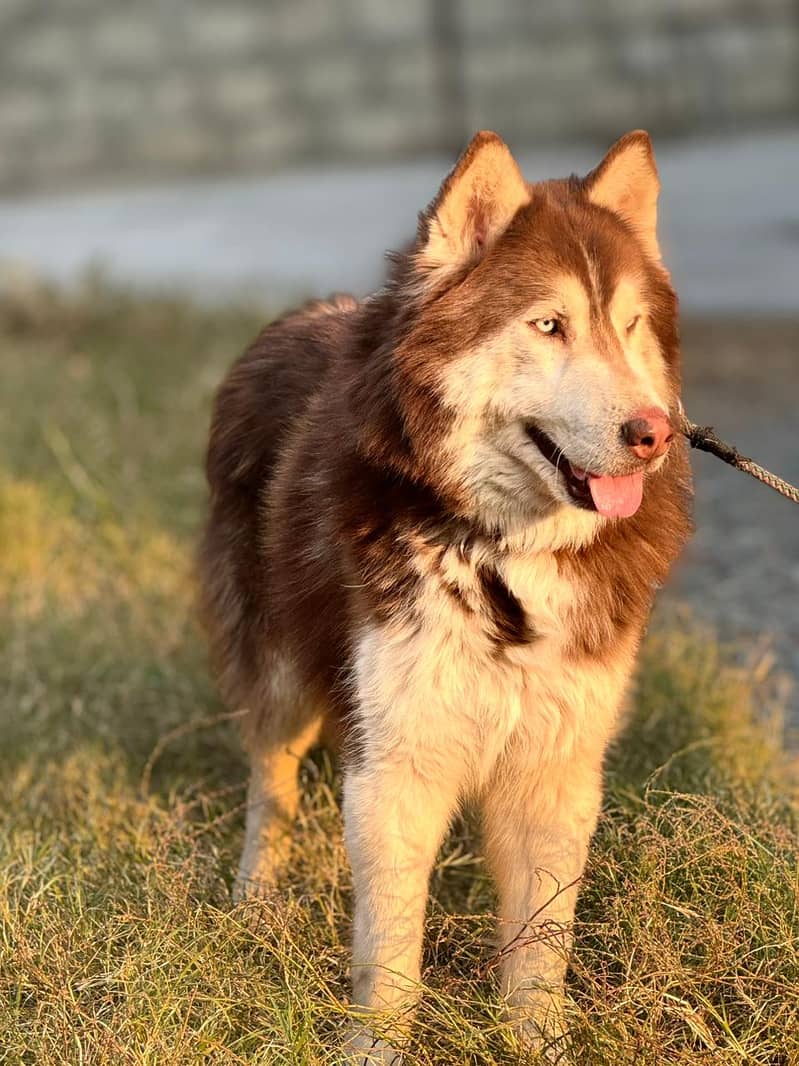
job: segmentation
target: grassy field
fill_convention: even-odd
[[[228,893],[241,835],[244,768],[234,729],[213,690],[193,612],[190,562],[203,499],[201,460],[210,397],[225,368],[259,324],[245,311],[203,313],[168,299],[138,300],[92,285],[73,300],[32,290],[0,303],[0,678],[0,1061],[23,1064],[327,1064],[346,1013],[349,874],[340,839],[336,773],[322,754],[308,764],[298,855],[279,905],[231,907]],[[711,638],[682,621],[649,637],[629,729],[609,762],[607,800],[581,900],[568,1000],[577,1062],[583,1064],[748,1064],[782,1066],[799,1063],[799,887],[795,777],[782,752],[778,712],[769,705],[762,678],[731,668]],[[428,925],[427,983],[412,1062],[471,1065],[524,1062],[503,1026],[494,991],[490,944],[492,897],[470,816],[457,825],[436,866]]]

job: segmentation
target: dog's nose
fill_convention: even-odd
[[[635,412],[630,420],[624,423],[621,428],[622,437],[633,453],[640,459],[649,460],[662,456],[668,449],[674,435],[673,429],[667,415],[660,409],[652,408],[646,410]]]

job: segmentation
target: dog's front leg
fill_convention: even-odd
[[[600,756],[595,754],[541,766],[530,772],[529,752],[517,758],[512,755],[504,762],[484,803],[485,850],[497,883],[500,900],[500,940],[498,968],[510,1015],[524,1041],[538,1047],[549,1046],[553,1058],[558,1061],[563,1049],[562,987],[572,940],[572,925],[580,878],[582,874],[601,799]]]
[[[350,1041],[356,1063],[400,1063],[397,1049],[407,1032],[418,990],[424,920],[430,872],[459,797],[476,741],[470,734],[470,717],[460,698],[454,708],[451,688],[434,682],[437,659],[431,661],[427,641],[375,629],[364,638],[357,661],[355,722],[360,750],[345,772],[343,801],[346,844],[352,868],[355,900],[352,972],[354,1005],[367,1016]]]
[[[406,1034],[418,990],[425,910],[431,869],[459,795],[454,775],[432,773],[433,767],[425,768],[423,754],[398,745],[388,758],[370,760],[347,774],[344,787],[345,836],[353,874],[355,900],[352,975],[354,1005],[377,1015],[373,1028],[367,1023],[353,1036],[349,1047],[366,1053],[356,1061],[400,1063],[396,1048]]]

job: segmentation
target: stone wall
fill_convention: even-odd
[[[579,136],[606,141],[629,127],[644,125],[662,134],[795,121],[799,108],[799,5],[793,0],[395,0],[0,0],[0,191],[12,192],[184,175],[258,172],[308,160],[395,158],[432,150],[453,152],[476,127],[495,127],[518,147]]]

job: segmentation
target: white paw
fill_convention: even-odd
[[[236,915],[253,934],[263,930],[266,924],[273,924],[276,910],[280,902],[280,896],[273,880],[256,880],[239,875],[234,883],[231,895],[233,903],[236,908]]]
[[[402,1066],[403,1060],[403,1053],[389,1042],[380,1038],[367,1028],[362,1026],[357,1026],[351,1031],[342,1048],[342,1061],[345,1066]]]
[[[240,870],[235,880],[231,895],[235,905],[247,900],[274,900],[276,896],[275,878],[268,873],[258,872],[251,874]]]
[[[516,1038],[521,1047],[536,1054],[544,1062],[568,1066],[572,1061],[568,1034],[561,1015],[549,1015],[543,1022],[530,1019],[516,1022],[514,1026]]]

